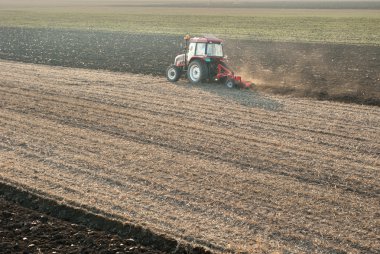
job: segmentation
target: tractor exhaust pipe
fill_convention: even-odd
[[[188,65],[187,62],[187,55],[188,47],[188,43],[190,39],[191,38],[189,34],[188,34],[184,36],[185,44],[184,48],[185,54],[185,59],[184,64],[185,62],[184,69],[185,70],[187,70]]]

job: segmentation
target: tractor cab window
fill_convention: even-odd
[[[191,54],[194,55],[196,43],[190,43],[188,51],[190,55]]]
[[[206,54],[206,43],[197,43],[195,55],[201,56]]]
[[[220,44],[215,44],[209,43],[207,46],[207,55],[210,56],[223,57],[223,52],[222,45]]]

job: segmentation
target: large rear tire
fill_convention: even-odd
[[[181,75],[182,69],[174,64],[168,67],[166,72],[167,80],[171,82],[175,82],[178,81]]]
[[[199,83],[203,81],[208,78],[207,67],[205,63],[204,63],[200,60],[194,60],[189,64],[187,74],[188,79],[191,83],[196,84],[194,83]]]

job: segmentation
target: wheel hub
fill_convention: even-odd
[[[176,75],[176,71],[172,68],[168,71],[168,75],[170,79],[174,79]]]
[[[226,83],[226,86],[229,88],[233,88],[234,86],[234,82],[232,80],[228,80]]]
[[[200,77],[200,70],[199,66],[195,66],[197,65],[193,66],[192,66],[190,70],[190,76],[193,81],[198,81]]]

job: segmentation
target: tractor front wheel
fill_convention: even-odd
[[[167,80],[171,82],[175,82],[178,81],[181,75],[181,68],[173,64],[174,65],[172,65],[168,67],[166,72]]]
[[[191,83],[199,83],[206,79],[207,77],[207,66],[199,60],[194,60],[189,64],[187,74],[188,78]]]

